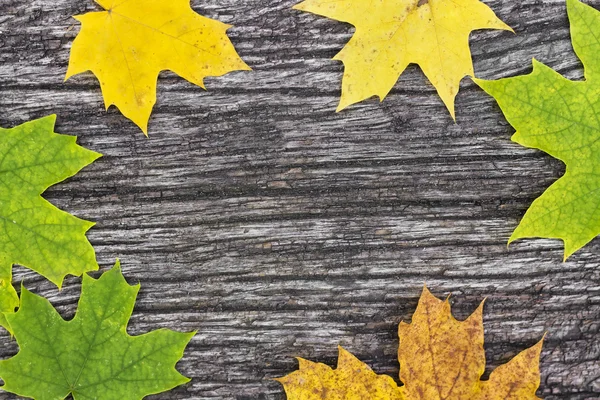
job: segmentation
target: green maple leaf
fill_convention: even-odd
[[[510,238],[509,243],[517,239],[535,237],[563,239],[565,259],[584,246],[600,233],[600,12],[576,0],[567,0],[567,9],[570,22],[573,46],[585,69],[585,81],[570,81],[540,62],[533,60],[533,72],[527,75],[493,81],[475,80],[478,85],[495,98],[508,121],[516,130],[512,140],[524,146],[539,149],[566,163],[566,173],[535,200]]]
[[[85,272],[98,269],[94,251],[84,234],[95,224],[77,218],[55,207],[40,196],[49,187],[72,176],[102,155],[76,145],[76,137],[53,133],[56,116],[48,117],[26,123],[12,129],[0,129],[0,324],[8,328],[2,312],[13,312],[18,305],[18,297],[11,283],[13,263],[23,265],[41,274],[60,287],[67,274],[78,276]]]
[[[47,300],[23,289],[21,297],[21,305],[18,312],[6,315],[20,349],[18,354],[11,359],[0,361],[0,377],[6,382],[2,389],[19,395],[41,400],[63,399],[70,394],[76,399],[121,400],[140,399],[147,395],[163,392],[190,381],[175,370],[175,365],[182,356],[184,349],[195,333],[180,333],[164,329],[133,337],[128,335],[126,331],[140,285],[131,286],[124,280],[118,261],[114,268],[104,274],[97,280],[84,275],[81,295],[75,317],[69,321],[64,321]]]

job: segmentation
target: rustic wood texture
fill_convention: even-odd
[[[98,9],[91,0],[0,0],[0,126],[9,127],[53,113],[58,114],[57,131],[79,136],[82,145],[106,155],[72,179],[49,190],[45,196],[62,209],[98,223],[88,234],[104,270],[120,257],[127,280],[143,284],[129,332],[136,334],[160,327],[198,331],[178,368],[193,382],[154,399],[284,399],[282,387],[271,379],[295,370],[295,355],[334,365],[340,343],[379,372],[397,377],[397,323],[410,319],[424,282],[440,297],[451,294],[455,314],[464,319],[484,297],[488,372],[548,333],[541,361],[542,379],[539,395],[547,399],[600,399],[600,241],[593,242],[563,264],[561,241],[525,239],[507,248],[506,241],[530,203],[564,172],[564,165],[539,151],[526,149],[510,141],[512,131],[493,100],[466,78],[457,100],[456,125],[419,69],[412,65],[383,104],[371,99],[336,115],[334,111],[340,95],[342,64],[331,59],[352,36],[352,26],[290,9],[296,0],[193,0],[196,12],[235,25],[229,33],[240,54],[254,70],[208,80],[207,93],[170,73],[161,73],[158,104],[151,120],[149,140],[114,108],[105,113],[97,80],[89,73],[63,83],[71,42],[80,27],[70,16]],[[533,56],[571,79],[582,79],[582,67],[572,51],[564,0],[490,0],[486,3],[517,32],[482,31],[472,34],[471,44],[477,76],[490,79],[529,73]],[[61,293],[35,273],[16,267],[14,280],[47,297],[67,316],[74,314],[81,280],[70,277]],[[18,350],[15,343],[4,331],[0,336],[0,357],[9,357]]]

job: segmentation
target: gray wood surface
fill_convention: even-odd
[[[151,120],[149,139],[113,108],[105,113],[97,80],[89,73],[63,83],[71,42],[80,28],[70,16],[97,9],[91,0],[0,0],[0,126],[9,127],[53,113],[58,114],[57,131],[79,136],[79,143],[106,156],[72,179],[49,190],[45,196],[62,209],[98,223],[88,234],[104,270],[120,257],[128,281],[143,285],[129,331],[135,335],[159,327],[198,331],[178,368],[193,382],[155,399],[284,399],[282,387],[271,379],[295,370],[295,355],[334,365],[340,343],[379,372],[397,376],[397,323],[410,320],[424,282],[440,297],[451,295],[457,317],[465,318],[484,297],[488,372],[548,333],[541,362],[543,376],[539,395],[547,399],[600,399],[600,241],[596,240],[563,264],[560,241],[523,240],[506,249],[507,239],[532,200],[564,172],[563,164],[538,151],[526,149],[510,141],[512,131],[494,101],[465,78],[457,102],[456,125],[418,67],[410,67],[383,104],[371,99],[336,115],[334,111],[340,95],[342,64],[331,59],[352,36],[352,26],[290,9],[296,0],[193,0],[195,11],[236,26],[229,33],[240,54],[254,70],[208,80],[208,93],[167,72],[160,75],[158,104]],[[532,56],[573,79],[582,79],[582,68],[571,48],[564,0],[491,0],[487,2],[516,32],[482,31],[472,34],[471,44],[477,76],[491,79],[530,72]],[[75,311],[81,280],[70,278],[61,293],[34,273],[17,267],[15,280],[50,299],[67,317]],[[12,356],[18,348],[5,332],[0,335],[0,357]]]

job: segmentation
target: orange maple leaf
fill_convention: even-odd
[[[361,399],[388,400],[539,400],[535,393],[540,383],[539,363],[542,341],[519,354],[510,361],[494,370],[487,381],[480,380],[485,368],[484,338],[482,313],[483,302],[471,316],[464,321],[458,321],[452,316],[449,302],[437,299],[425,287],[410,325],[402,322],[399,327],[400,345],[398,356],[400,363],[400,380],[405,384],[399,387],[390,376],[376,374],[367,366],[340,346],[337,370],[328,366],[299,358],[299,370],[276,380],[283,384],[289,400],[357,400]]]

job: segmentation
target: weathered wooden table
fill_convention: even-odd
[[[340,343],[379,372],[397,376],[397,323],[410,319],[424,282],[439,296],[451,294],[456,314],[465,318],[486,296],[485,317],[488,372],[548,333],[541,361],[543,377],[539,395],[547,399],[600,399],[600,241],[593,242],[563,264],[561,241],[525,240],[506,248],[507,239],[532,200],[564,172],[564,165],[539,151],[529,150],[509,141],[512,131],[493,100],[466,78],[457,100],[457,124],[453,122],[432,87],[417,67],[410,67],[385,102],[367,101],[336,115],[343,65],[331,59],[351,36],[353,27],[290,9],[296,0],[193,0],[197,12],[236,26],[229,33],[240,54],[254,70],[208,80],[208,93],[167,72],[160,76],[158,104],[151,120],[149,139],[114,109],[105,113],[98,82],[90,73],[63,83],[71,43],[79,28],[71,16],[97,9],[91,0],[0,0],[0,126],[9,127],[53,113],[58,114],[57,131],[79,136],[79,143],[106,156],[72,179],[49,190],[45,197],[61,208],[98,224],[88,234],[104,270],[120,257],[127,280],[143,284],[129,332],[135,334],[161,327],[198,331],[178,368],[193,381],[156,399],[283,399],[282,387],[271,379],[296,369],[295,355],[334,365]],[[582,68],[571,48],[564,1],[486,1],[517,33],[482,31],[472,35],[471,44],[477,76],[492,79],[530,72],[532,56],[572,79],[582,79]],[[80,289],[79,279],[68,279],[62,293],[35,273],[16,267],[15,281],[48,298],[68,317],[74,313]],[[15,343],[4,331],[0,338],[0,356],[7,357],[18,351]]]

